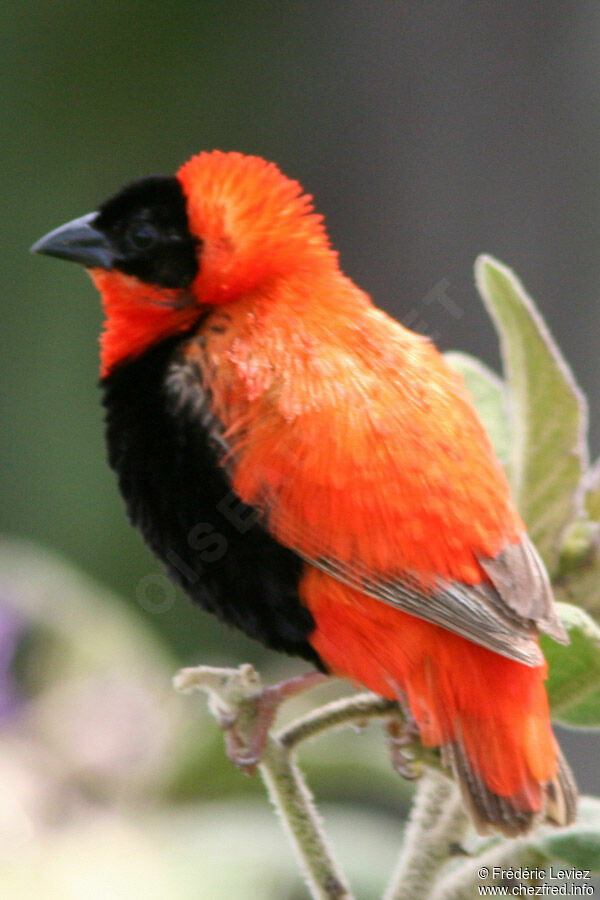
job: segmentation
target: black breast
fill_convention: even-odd
[[[166,384],[170,367],[181,339],[180,335],[147,351],[142,357],[118,366],[103,382],[109,461],[117,473],[130,519],[140,529],[147,543],[165,565],[172,578],[196,601],[228,623],[235,626],[272,648],[300,656],[323,667],[307,639],[315,625],[311,614],[298,600],[298,586],[304,563],[295,553],[276,542],[257,520],[255,510],[243,504],[232,491],[224,470],[217,462],[218,453],[201,410],[181,403]]]

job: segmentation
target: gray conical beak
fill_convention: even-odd
[[[31,252],[60,258],[76,262],[89,268],[101,268],[109,270],[113,268],[114,262],[114,251],[105,235],[93,226],[98,214],[93,212],[59,227],[38,240],[31,248]]]

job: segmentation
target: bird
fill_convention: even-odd
[[[100,294],[105,313],[99,360],[109,464],[115,470],[129,517],[175,581],[201,606],[274,650],[301,657],[318,673],[339,676],[402,705],[423,745],[440,749],[443,763],[452,770],[477,829],[516,837],[543,821],[566,826],[576,815],[577,788],[552,730],[545,684],[547,667],[537,639],[541,631],[562,643],[569,642],[556,610],[547,573],[511,497],[509,485],[464,384],[429,339],[392,319],[344,274],[312,197],[274,164],[256,156],[212,150],[192,156],[174,175],[142,177],[130,182],[91,212],[48,233],[31,250],[84,265]]]

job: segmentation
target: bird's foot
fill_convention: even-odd
[[[217,711],[219,724],[224,732],[227,756],[232,763],[246,774],[253,774],[263,754],[271,726],[282,702],[327,680],[329,676],[317,671],[312,671],[274,685],[260,688],[254,695],[244,698],[237,706],[235,710],[222,709]]]
[[[418,777],[418,773],[415,769],[415,759],[412,753],[407,752],[405,748],[413,744],[419,735],[419,729],[413,716],[405,708],[404,713],[404,720],[390,719],[385,723],[391,763],[394,770],[405,779],[414,780]]]

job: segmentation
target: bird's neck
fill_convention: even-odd
[[[141,282],[134,278],[115,271],[92,270],[91,275],[102,296],[105,319],[101,342],[101,377],[105,378],[114,368],[129,359],[136,359],[148,349],[168,338],[184,334],[190,330],[203,312],[189,292],[179,289],[154,288]]]

